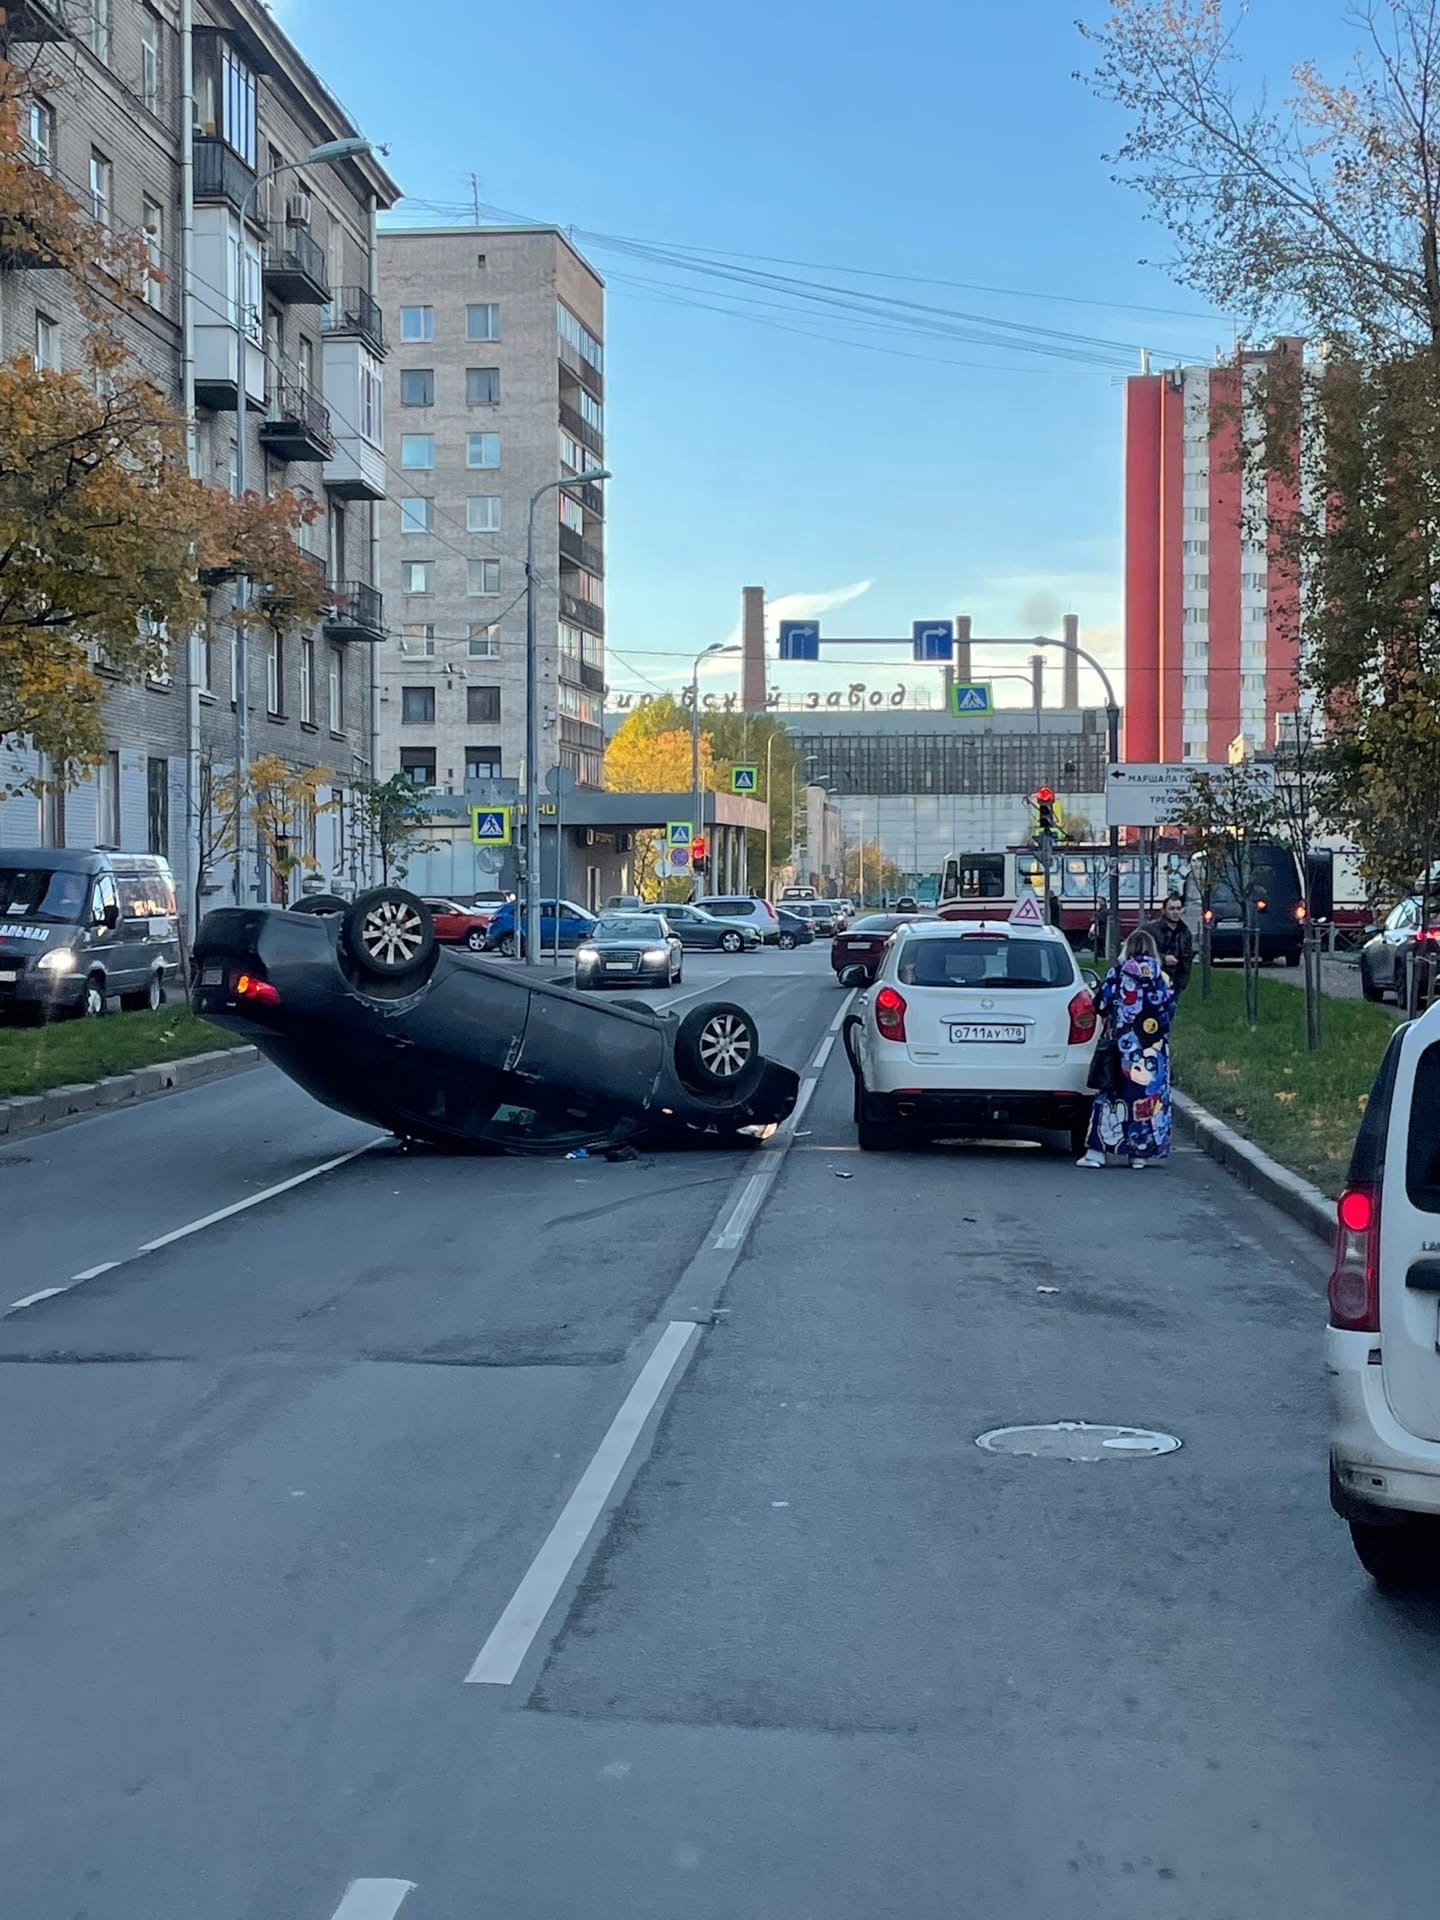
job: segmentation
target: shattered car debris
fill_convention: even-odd
[[[798,1074],[763,1057],[753,1016],[733,1002],[711,1002],[680,1017],[642,1005],[605,1003],[504,963],[488,962],[439,945],[425,903],[402,889],[388,886],[365,894],[339,911],[256,907],[226,907],[207,914],[194,945],[192,996],[196,1014],[244,1037],[318,1101],[402,1137],[448,1147],[562,1153],[579,1146],[641,1141],[656,1145],[750,1137],[788,1118],[798,1096]]]

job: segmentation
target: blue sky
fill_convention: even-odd
[[[485,206],[609,235],[1030,291],[1041,299],[851,278],[790,266],[775,271],[1195,358],[1231,343],[1230,325],[1139,259],[1165,256],[1166,240],[1100,157],[1119,134],[1114,116],[1071,77],[1086,55],[1073,21],[1084,0],[1016,0],[997,8],[902,0],[885,8],[739,0],[720,10],[621,0],[603,6],[489,10],[438,0],[403,17],[377,0],[285,0],[279,14],[368,134],[391,145],[389,165],[411,196],[442,203],[468,201],[473,171]],[[611,466],[607,608],[613,686],[675,683],[688,671],[676,656],[730,635],[747,582],[806,606],[869,582],[824,621],[832,632],[906,634],[913,619],[968,610],[979,634],[1051,631],[1073,610],[1098,653],[1117,658],[1120,609],[1120,372],[909,334],[879,338],[913,359],[788,332],[672,300],[725,300],[714,285],[587,246],[607,282],[607,461]],[[1297,0],[1271,0],[1262,29],[1287,61],[1315,51],[1312,10]],[[877,684],[908,675],[899,656],[835,668]],[[628,283],[633,275],[670,282],[671,295]],[[785,685],[815,684],[815,670],[788,669]],[[808,324],[842,335],[833,315]],[[1059,293],[1111,304],[1066,305]]]

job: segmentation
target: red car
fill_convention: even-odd
[[[891,935],[896,928],[935,915],[916,912],[886,912],[860,916],[832,940],[830,959],[841,985],[870,984],[874,978]]]
[[[495,909],[465,907],[450,899],[441,897],[425,897],[425,905],[429,908],[433,921],[436,940],[441,943],[463,945],[476,952],[483,951],[490,922]]]

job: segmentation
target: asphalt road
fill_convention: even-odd
[[[0,1913],[18,1920],[811,1920],[1256,1920],[1407,1920],[1430,1909],[1440,1817],[1440,1606],[1377,1597],[1325,1505],[1318,1249],[1190,1152],[1162,1171],[1079,1174],[1059,1152],[1005,1144],[860,1157],[849,1118],[848,1070],[826,1035],[843,1003],[819,952],[686,961],[685,993],[747,1000],[774,1055],[824,1068],[789,1149],[580,1162],[403,1156],[261,1071],[0,1152],[6,1300],[118,1264],[0,1320]],[[1078,1463],[985,1453],[975,1437],[1006,1424],[1069,1419],[1153,1426],[1182,1440],[1179,1452]],[[147,1252],[145,1245],[244,1200],[255,1203]]]

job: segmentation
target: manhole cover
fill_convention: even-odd
[[[1009,1427],[992,1430],[978,1437],[977,1443],[982,1449],[1026,1457],[1058,1459],[1079,1462],[1094,1462],[1123,1457],[1152,1457],[1177,1451],[1182,1443],[1178,1438],[1161,1432],[1117,1425],[1077,1422],[1057,1422],[1045,1424]]]

